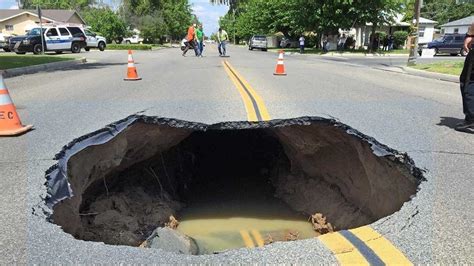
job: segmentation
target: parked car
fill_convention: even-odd
[[[5,36],[4,34],[0,32],[0,49],[2,49],[6,52],[10,52],[9,46],[8,41],[9,43],[9,39],[10,37],[9,36]]]
[[[140,35],[135,34],[130,37],[126,38],[124,38],[122,42],[124,42],[126,44],[142,44],[144,40],[144,39],[139,36]]]
[[[44,51],[53,51],[57,53],[61,53],[64,51],[70,51],[73,53],[80,53],[82,48],[86,47],[86,37],[82,29],[77,26],[69,26],[45,25],[42,33],[40,28],[34,28],[29,31],[27,35],[23,36],[11,37],[9,41],[9,49],[18,54],[24,54],[28,52],[32,52],[39,55],[42,51],[42,47],[44,47]],[[41,33],[44,38],[44,43],[41,43]]]
[[[291,40],[285,37],[284,36],[280,42],[280,47],[283,48],[298,48],[299,46],[299,42],[296,40]]]
[[[263,51],[267,51],[268,47],[267,39],[266,36],[260,35],[253,35],[249,41],[249,50],[251,50],[256,49],[254,48],[260,49]]]
[[[434,49],[436,54],[444,53],[448,53],[454,56],[460,54],[465,57],[468,54],[463,50],[463,46],[465,35],[459,34],[447,34],[427,44],[427,48],[430,49]]]
[[[84,31],[87,38],[87,45],[84,49],[87,51],[88,51],[92,48],[97,48],[101,51],[104,51],[106,47],[106,38],[102,36],[96,34],[88,29],[85,29]]]

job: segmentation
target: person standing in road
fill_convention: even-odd
[[[204,36],[202,24],[200,24],[198,28],[196,30],[196,38],[198,46],[199,56],[202,57],[203,57],[202,52],[203,54],[203,49],[204,45],[203,40],[204,42]]]
[[[197,57],[199,55],[198,52],[196,40],[196,34],[195,32],[196,24],[192,24],[188,29],[187,35],[186,38],[187,42],[186,43],[186,47],[184,50],[182,55],[185,56],[189,49],[193,48]]]
[[[472,23],[469,29],[465,39],[463,48],[468,54],[466,57],[461,75],[460,76],[460,85],[462,98],[463,110],[465,117],[464,122],[456,126],[455,130],[474,134],[474,51],[472,48],[474,41],[474,23]]]
[[[305,44],[305,40],[304,36],[301,36],[299,39],[300,50],[300,54],[303,54],[304,52]]]
[[[217,34],[218,44],[218,49],[220,56],[226,56],[226,43],[228,40],[228,35],[226,31],[221,28],[220,27]]]

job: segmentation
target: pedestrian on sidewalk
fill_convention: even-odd
[[[341,34],[343,35],[339,38],[338,43],[338,50],[342,52],[344,49],[345,44],[347,39],[345,34]]]
[[[202,53],[203,53],[204,42],[204,38],[203,27],[201,23],[198,28],[196,30],[196,38],[198,46],[199,56],[202,57],[203,57]]]
[[[195,27],[196,29],[196,24],[192,24],[188,29],[187,35],[186,37],[187,43],[182,55],[185,56],[189,49],[194,49],[195,53],[196,56],[200,55],[198,53],[196,38]]]
[[[218,49],[220,56],[226,56],[226,43],[228,40],[228,35],[226,31],[221,28],[220,27],[217,34],[218,44]]]
[[[304,53],[305,45],[305,40],[304,36],[301,36],[299,39],[300,50],[300,54],[303,54]]]
[[[394,49],[394,37],[391,33],[388,38],[388,51],[390,51]]]
[[[328,35],[323,35],[322,44],[323,42],[323,52],[326,53],[328,52],[327,46],[328,42]]]
[[[456,126],[455,130],[474,134],[474,50],[471,48],[474,43],[474,23],[472,23],[469,29],[465,39],[463,48],[468,54],[465,60],[463,69],[460,78],[460,85],[462,98],[463,110],[465,115],[465,119],[463,123]]]

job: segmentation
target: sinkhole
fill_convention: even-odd
[[[390,148],[348,126],[334,120],[316,117],[310,117],[254,123],[248,122],[231,122],[209,125],[171,119],[134,115],[73,141],[57,155],[58,163],[46,173],[48,194],[45,202],[51,211],[49,219],[75,238],[115,245],[124,245],[156,248],[186,254],[209,254],[235,248],[260,246],[279,241],[288,241],[314,237],[328,232],[362,226],[394,213],[415,195],[423,178],[422,172],[407,155]]]

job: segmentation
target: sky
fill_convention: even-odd
[[[211,33],[216,32],[218,28],[218,21],[220,16],[224,16],[228,10],[228,6],[218,5],[211,5],[208,0],[189,0],[195,15],[196,15],[203,25],[204,31],[207,36],[211,36]],[[0,0],[0,9],[17,9],[17,4],[15,0]],[[115,3],[119,2],[116,0],[106,0],[103,2]]]

